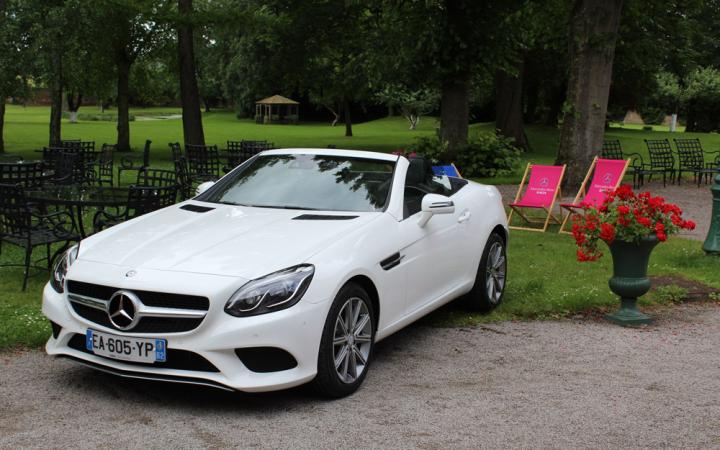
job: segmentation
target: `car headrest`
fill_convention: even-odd
[[[406,180],[406,184],[420,184],[432,179],[432,167],[429,161],[421,157],[414,157],[409,159],[410,165],[409,164]]]

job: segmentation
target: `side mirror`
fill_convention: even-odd
[[[437,194],[427,194],[422,198],[421,209],[422,213],[418,222],[419,227],[424,227],[433,215],[438,214],[452,214],[455,210],[455,206],[452,200],[448,197]]]
[[[207,181],[197,186],[196,191],[196,196],[202,194],[215,184],[215,182],[213,181]]]

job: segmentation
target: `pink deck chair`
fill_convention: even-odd
[[[508,218],[509,228],[543,232],[546,231],[551,220],[560,225],[561,221],[552,212],[555,203],[560,196],[560,187],[566,167],[565,165],[559,166],[533,165],[528,163],[514,201],[509,204],[510,210]],[[544,224],[542,228],[523,226],[512,226],[513,213],[517,213],[527,224],[538,223]],[[538,219],[530,217],[525,213],[525,209],[543,210],[547,216]],[[520,198],[529,171],[530,177],[524,193]]]
[[[565,229],[566,224],[572,215],[579,214],[582,210],[582,204],[588,204],[595,207],[599,207],[605,199],[608,191],[614,191],[621,183],[631,160],[620,160],[600,159],[595,156],[575,198],[572,203],[561,203],[560,208],[568,211],[568,215],[564,219],[560,228],[559,232],[568,233]],[[592,179],[587,187],[591,175],[592,173]]]

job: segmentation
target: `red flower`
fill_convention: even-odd
[[[631,209],[627,206],[625,205],[621,205],[619,206],[618,206],[617,210],[619,214],[624,216],[625,215],[629,214],[630,210]]]
[[[659,240],[659,241],[663,242],[667,240],[667,235],[663,232],[658,231],[657,233],[656,231],[656,235]]]
[[[637,217],[637,221],[642,225],[648,228],[652,227],[651,226],[651,222],[649,218],[645,217]]]
[[[600,227],[600,231],[599,238],[607,242],[610,243],[615,240],[616,232],[615,227],[609,223],[602,223]]]
[[[686,220],[680,227],[688,230],[694,230],[696,226],[695,222],[691,220]]]
[[[632,192],[632,187],[629,185],[625,184],[616,189],[615,194],[617,197],[623,200],[626,200],[634,197],[633,190]]]

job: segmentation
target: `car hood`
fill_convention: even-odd
[[[182,272],[203,273],[252,279],[303,262],[335,240],[353,230],[364,226],[382,213],[344,213],[258,208],[195,202],[185,202],[129,221],[89,237],[81,243],[79,260],[124,266],[137,269],[143,268]],[[184,204],[214,208],[204,213],[183,209]],[[328,216],[345,216],[344,220],[328,220]],[[309,220],[299,220],[295,218],[310,214]]]

